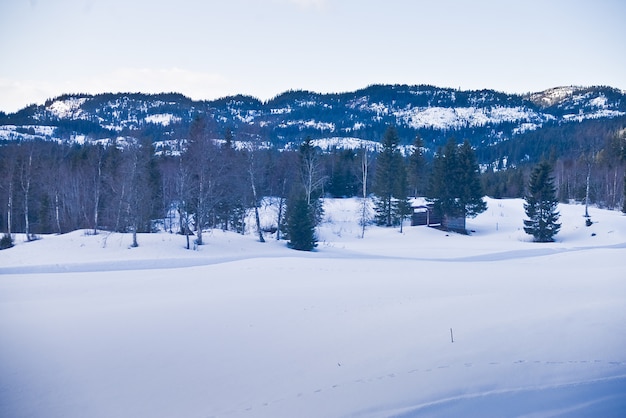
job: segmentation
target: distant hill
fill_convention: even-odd
[[[331,94],[322,94],[306,91],[287,91],[266,102],[247,96],[239,95],[212,101],[195,101],[176,93],[150,95],[131,93],[89,95],[85,94],[65,95],[49,100],[44,105],[32,105],[12,114],[0,114],[0,141],[39,139],[61,141],[93,141],[124,137],[150,137],[164,153],[187,138],[189,127],[195,117],[205,116],[216,137],[221,139],[228,128],[232,131],[236,141],[250,141],[268,146],[283,147],[300,142],[308,136],[318,140],[326,140],[339,148],[353,144],[356,139],[378,142],[389,124],[395,125],[405,146],[411,144],[417,134],[423,139],[427,150],[432,153],[450,137],[471,141],[482,163],[490,163],[504,158],[511,162],[537,158],[552,148],[561,153],[577,148],[571,144],[607,134],[626,125],[626,92],[610,87],[561,87],[523,95],[502,93],[492,90],[466,91],[423,85],[374,85],[354,92]]]

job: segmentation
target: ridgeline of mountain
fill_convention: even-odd
[[[612,87],[560,87],[526,95],[508,94],[491,90],[467,91],[423,85],[374,85],[354,92],[331,94],[322,94],[306,91],[287,91],[264,103],[253,97],[240,95],[209,101],[194,101],[180,94],[79,94],[65,95],[49,100],[44,105],[32,105],[12,114],[0,114],[0,141],[39,139],[71,141],[93,141],[124,137],[149,137],[165,153],[187,138],[191,122],[198,116],[205,116],[218,139],[230,128],[236,140],[281,147],[300,142],[308,136],[317,140],[325,139],[339,147],[357,139],[379,142],[389,124],[395,125],[404,144],[409,145],[418,134],[431,152],[452,136],[460,140],[470,140],[481,160],[491,162],[506,157],[510,162],[539,157],[529,154],[527,142],[533,141],[532,153],[545,153],[550,147],[561,153],[573,148],[570,142],[580,143],[626,127],[626,92]]]

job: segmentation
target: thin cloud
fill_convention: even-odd
[[[328,4],[328,0],[279,0],[280,2],[285,3],[293,4],[303,9],[314,9],[321,10],[325,8]]]
[[[51,83],[31,80],[12,80],[5,78],[0,78],[0,111],[8,113],[13,113],[29,105],[43,103],[47,98],[51,96],[51,92],[54,91],[54,87]]]
[[[115,71],[108,76],[93,81],[100,85],[95,88],[100,91],[114,91],[121,92],[136,91],[146,93],[179,92],[195,99],[215,98],[227,94],[227,90],[230,83],[226,78],[221,75],[201,72],[197,72],[179,68],[158,69],[138,68],[123,68]]]
[[[122,68],[109,73],[83,79],[76,79],[59,83],[39,80],[11,80],[4,78],[0,78],[0,110],[9,113],[15,112],[31,104],[42,104],[48,99],[64,94],[81,93],[93,94],[113,92],[137,92],[151,94],[167,92],[174,92],[183,94],[195,100],[215,99],[232,94],[234,87],[232,82],[227,78],[221,75],[194,71],[178,68],[154,69],[142,68]]]

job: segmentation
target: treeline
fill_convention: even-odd
[[[40,141],[31,141],[4,145],[0,150],[0,170],[3,181],[0,190],[2,198],[2,229],[8,234],[21,231],[30,238],[39,233],[60,233],[82,228],[143,232],[150,230],[150,220],[161,215],[162,204],[160,200],[160,171],[149,141],[141,140],[123,146],[116,144],[109,146],[91,143],[82,145]]]
[[[442,190],[451,177],[437,161],[438,156],[452,155],[451,140],[429,159],[420,137],[413,139],[413,153],[401,156],[396,147],[402,142],[395,130],[383,141],[388,141],[387,154],[365,149],[335,149],[323,153],[306,139],[299,149],[279,151],[275,149],[236,148],[231,130],[216,135],[216,127],[205,119],[196,118],[190,126],[184,152],[180,155],[155,155],[151,136],[106,145],[96,142],[77,143],[42,141],[29,141],[6,143],[0,147],[0,228],[5,234],[26,233],[28,237],[46,233],[62,233],[78,229],[103,230],[126,232],[149,232],[158,227],[195,237],[197,243],[202,245],[202,231],[213,228],[244,232],[247,215],[251,210],[258,209],[263,197],[276,196],[279,216],[272,226],[256,224],[261,240],[263,229],[289,231],[283,223],[289,199],[296,195],[309,205],[321,197],[367,197],[374,193],[377,197],[380,224],[395,225],[407,214],[407,207],[397,208],[392,221],[389,209],[407,196],[428,196],[437,201],[434,189]],[[626,156],[626,130],[615,132],[584,153],[561,157],[547,155],[554,168],[558,196],[563,201],[574,199],[613,208],[624,206],[624,172]],[[501,166],[490,167],[479,175],[481,190],[471,192],[494,197],[524,197],[531,165],[507,166],[503,162]],[[470,152],[469,142],[459,145],[461,159]],[[363,224],[377,220],[364,212],[362,218]],[[470,168],[473,173],[476,163],[472,151]],[[450,202],[458,202],[458,196],[446,196]],[[156,225],[154,220],[165,220],[164,224]],[[214,142],[216,136],[222,137],[224,141]]]
[[[589,120],[576,124],[557,124],[517,136],[509,140],[490,147],[480,149],[477,153],[480,161],[496,161],[485,170],[482,176],[483,186],[486,194],[493,197],[522,197],[525,193],[525,189],[532,167],[544,159],[552,164],[558,200],[562,202],[589,200],[599,206],[611,209],[620,208],[624,206],[624,180],[626,164],[626,116],[607,120]]]
[[[236,148],[231,130],[221,134],[223,141],[216,141],[215,125],[209,120],[196,118],[191,125],[182,155],[156,155],[151,136],[109,144],[96,141],[80,143],[44,141],[10,142],[0,146],[0,228],[5,234],[24,233],[33,238],[36,234],[63,233],[77,229],[104,230],[127,232],[149,232],[158,227],[189,235],[194,234],[196,243],[202,244],[202,231],[213,228],[243,232],[247,213],[260,205],[263,197],[276,196],[280,214],[273,225],[256,228],[287,229],[282,223],[290,197],[304,195],[308,205],[323,196],[337,197],[368,196],[372,187],[364,178],[363,165],[366,159],[366,172],[373,178],[377,166],[374,150],[332,150],[326,153],[313,146],[309,137],[298,149],[290,150]],[[420,178],[412,176],[409,184],[412,191],[426,190],[426,165],[419,166]],[[154,220],[161,220],[162,225],[156,225]]]

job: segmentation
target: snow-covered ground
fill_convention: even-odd
[[[585,227],[582,205],[560,205],[562,228],[555,243],[536,244],[522,231],[522,200],[488,200],[488,211],[469,221],[470,237],[422,227],[405,227],[401,235],[397,229],[368,227],[362,240],[357,222],[358,201],[350,199],[325,201],[326,221],[319,229],[320,246],[312,253],[295,252],[269,237],[263,245],[254,236],[215,231],[205,234],[206,244],[195,251],[185,250],[183,236],[166,233],[139,236],[140,248],[129,248],[130,236],[104,233],[89,235],[82,230],[25,244],[19,236],[16,247],[0,252],[0,416],[5,417],[385,417],[389,416],[570,417],[623,417],[626,410],[626,218],[622,213],[590,208],[593,226]]]

